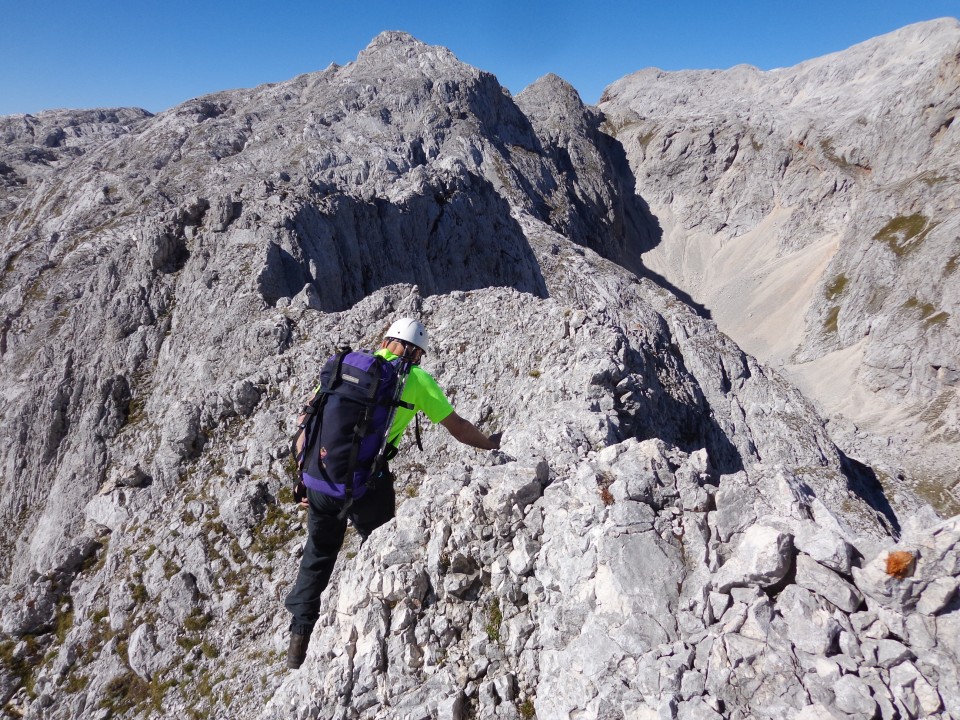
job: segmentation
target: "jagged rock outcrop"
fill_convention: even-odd
[[[960,333],[957,326],[960,217],[956,204],[960,132],[954,120],[960,106],[960,22],[950,18],[915,25],[796,67],[765,72],[743,65],[724,71],[641,71],[610,85],[600,103],[610,129],[624,144],[641,193],[664,228],[664,241],[643,260],[710,310],[723,330],[763,361],[784,365],[784,371],[837,422],[831,432],[848,453],[869,464],[883,464],[891,480],[905,468],[915,487],[944,510],[957,512],[956,481],[960,428],[957,424]],[[871,431],[866,438],[851,422]]]
[[[0,704],[22,717],[563,717],[568,716],[779,717],[823,712],[958,717],[956,625],[957,533],[955,521],[936,527],[933,513],[892,507],[873,474],[838,451],[809,402],[775,371],[746,355],[711,322],[647,277],[637,258],[657,237],[657,225],[634,190],[623,149],[564,81],[548,76],[513,100],[491,76],[400,33],[385,33],[350,64],[271,86],[216,94],[180,105],[92,148],[28,191],[3,229],[0,352],[6,403],[0,420],[4,562],[0,601]],[[506,437],[501,453],[478,453],[429,428],[423,455],[407,451],[397,461],[399,512],[361,547],[351,534],[325,600],[325,613],[303,670],[287,674],[283,662],[287,620],[281,601],[295,573],[304,522],[292,500],[288,441],[296,409],[327,354],[337,345],[372,346],[395,317],[424,317],[434,342],[427,365],[463,415]],[[73,200],[60,216],[43,212],[51,188]]]
[[[469,469],[427,480],[379,543],[362,546],[327,602],[324,625],[305,667],[281,687],[260,717],[481,717],[617,716],[698,718],[743,717],[954,717],[959,710],[955,668],[956,565],[960,532],[956,520],[914,537],[904,550],[885,550],[850,579],[851,547],[828,526],[831,518],[796,475],[758,466],[746,474],[765,510],[743,509],[741,496],[721,493],[710,480],[707,453],[688,455],[650,440],[620,442],[571,466],[519,463]],[[886,562],[893,552],[904,552],[918,564],[913,576],[902,579],[887,574]],[[916,597],[937,596],[925,611],[917,610]]]

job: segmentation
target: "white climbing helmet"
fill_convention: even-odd
[[[420,322],[411,318],[403,318],[394,322],[386,332],[385,337],[400,340],[415,345],[421,349],[426,353],[429,349],[429,342],[427,328]]]

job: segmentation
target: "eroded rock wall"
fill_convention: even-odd
[[[945,512],[956,512],[957,422],[958,294],[959,216],[956,204],[958,129],[954,119],[960,106],[960,26],[953,18],[914,25],[838,53],[767,73],[744,65],[724,71],[640,71],[610,85],[600,103],[610,131],[624,144],[641,193],[664,228],[663,240],[644,261],[709,309],[724,331],[762,361],[780,366],[835,423],[833,435],[849,454],[870,465],[883,464],[890,479],[906,471],[914,485]]]

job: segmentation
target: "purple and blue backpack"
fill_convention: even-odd
[[[298,459],[304,485],[327,495],[349,501],[363,497],[382,468],[386,436],[397,406],[413,407],[398,401],[406,375],[400,359],[388,361],[367,351],[344,351],[327,360],[320,374],[320,388],[305,410],[307,416],[301,428],[304,435],[303,449]]]

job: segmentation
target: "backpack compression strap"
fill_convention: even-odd
[[[345,510],[352,504],[353,488],[353,479],[358,463],[361,440],[366,436],[368,427],[377,405],[374,401],[380,385],[383,365],[384,361],[380,358],[375,356],[376,370],[376,375],[367,397],[368,403],[364,412],[354,429],[354,442],[352,443],[345,486]],[[338,376],[340,369],[338,365]]]

